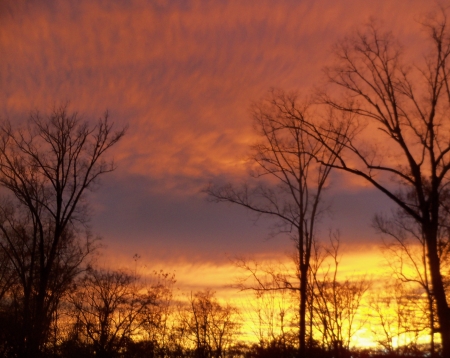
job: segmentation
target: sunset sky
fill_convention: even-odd
[[[55,105],[70,102],[70,109],[78,112],[87,120],[94,121],[107,110],[116,127],[129,126],[127,134],[111,154],[115,159],[118,170],[103,177],[101,187],[91,195],[93,231],[103,237],[103,261],[130,265],[134,254],[139,253],[142,265],[149,268],[175,270],[180,283],[193,290],[208,286],[218,290],[235,275],[230,260],[238,256],[273,260],[285,257],[293,245],[285,236],[267,240],[269,222],[263,219],[254,224],[251,214],[235,206],[209,203],[201,191],[212,180],[239,182],[245,179],[248,146],[254,140],[249,107],[272,87],[298,91],[307,95],[323,83],[322,68],[329,63],[332,45],[372,18],[378,19],[397,34],[404,45],[413,50],[420,61],[421,17],[431,10],[428,0],[373,1],[349,0],[266,0],[242,1],[136,0],[124,1],[96,0],[50,1],[2,0],[0,4],[0,118],[17,122],[25,120],[33,109],[46,113]],[[326,240],[328,229],[339,229],[347,251],[348,271],[365,269],[374,271],[379,260],[372,257],[381,241],[369,224],[374,213],[391,210],[391,203],[376,191],[349,178],[334,174],[326,198],[332,212],[322,220],[319,235]]]

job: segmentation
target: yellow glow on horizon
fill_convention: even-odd
[[[267,294],[258,299],[251,290],[239,291],[236,287],[236,279],[243,276],[245,272],[230,261],[220,263],[206,262],[193,263],[183,260],[168,262],[160,262],[152,259],[152,268],[143,261],[138,264],[138,271],[142,277],[151,276],[154,268],[158,270],[163,268],[165,272],[174,272],[176,281],[174,294],[177,300],[186,300],[189,294],[208,288],[216,292],[216,296],[221,303],[229,302],[240,310],[242,322],[241,332],[239,339],[248,343],[257,343],[260,337],[267,338],[271,335],[275,336],[281,333],[280,312],[284,315],[284,331],[291,329],[291,320],[296,315],[297,306],[290,293],[281,293]],[[350,342],[350,347],[369,348],[381,347],[378,342],[385,339],[378,317],[371,302],[374,298],[385,299],[391,294],[386,285],[387,278],[392,277],[391,269],[386,263],[386,253],[375,247],[360,246],[351,250],[343,250],[338,276],[339,280],[367,278],[372,280],[371,287],[364,297],[354,323],[355,332]],[[391,343],[392,347],[415,341],[420,344],[426,344],[431,339],[426,331],[419,333],[416,338],[413,333],[403,334],[394,327],[396,323],[395,298],[391,297],[389,302],[381,302],[379,306],[385,318],[389,317],[392,336]],[[266,255],[255,259],[262,265],[268,264],[274,267],[278,264],[286,268],[292,265],[292,260],[286,255]],[[259,308],[263,316],[257,314]],[[116,258],[114,262],[121,262]]]

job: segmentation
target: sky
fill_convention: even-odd
[[[268,93],[269,88],[294,89],[307,96],[324,83],[322,68],[330,63],[332,46],[373,18],[397,34],[404,45],[420,60],[421,17],[432,9],[428,0],[379,0],[371,2],[356,0],[253,0],[248,1],[132,0],[128,1],[86,0],[46,1],[0,0],[0,118],[19,123],[27,119],[31,111],[49,112],[53,106],[66,103],[88,121],[94,121],[107,111],[116,128],[128,127],[126,135],[110,154],[117,166],[116,171],[103,177],[100,187],[89,196],[92,208],[91,230],[103,237],[103,262],[133,263],[133,255],[137,253],[143,266],[158,269],[175,270],[179,279],[192,289],[206,285],[218,287],[233,278],[232,260],[238,257],[251,257],[269,260],[286,257],[293,244],[284,237],[267,238],[271,222],[263,218],[256,222],[251,214],[236,206],[210,203],[202,191],[210,182],[241,182],[248,175],[246,161],[254,135],[250,112],[250,105]],[[325,240],[329,229],[339,229],[352,264],[357,267],[368,252],[376,252],[380,239],[370,225],[373,214],[392,210],[391,202],[369,186],[335,174],[325,199],[332,209],[320,224],[319,235]]]

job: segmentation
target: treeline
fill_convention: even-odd
[[[309,263],[305,310],[306,345],[300,350],[299,282],[302,278],[296,257],[292,262],[292,268],[268,267],[256,262],[242,261],[237,263],[243,270],[242,280],[236,288],[253,291],[254,296],[246,307],[240,307],[218,300],[210,289],[175,296],[175,276],[161,271],[140,279],[136,271],[101,269],[94,264],[100,241],[90,233],[86,191],[96,185],[100,176],[114,170],[114,163],[104,158],[105,153],[124,136],[124,128],[114,132],[106,114],[94,125],[87,123],[63,106],[44,117],[35,112],[25,125],[14,127],[5,121],[0,128],[0,183],[3,189],[0,210],[0,356],[9,357],[296,357],[345,357],[349,355],[353,336],[368,318],[368,310],[363,311],[363,298],[370,288],[370,281],[363,277],[341,277],[338,269],[340,260],[338,235],[331,235],[330,244],[321,247],[316,243]],[[424,289],[412,291],[402,284],[403,290],[396,289],[388,296],[386,289],[372,305],[371,316],[379,315],[374,332],[385,334],[379,340],[384,353],[409,356],[438,351],[437,347],[422,346],[422,337],[433,330],[429,312]],[[256,337],[256,343],[248,344],[248,335]],[[392,316],[385,313],[395,306],[397,310]],[[404,272],[396,270],[397,276],[404,279]],[[414,250],[403,242],[402,249]],[[353,351],[352,356],[367,354]]]
[[[39,352],[42,357],[194,357],[202,358],[219,357],[298,357],[298,316],[295,312],[299,300],[290,290],[258,292],[250,299],[239,307],[218,299],[213,291],[207,289],[192,293],[179,293],[176,289],[175,275],[159,271],[140,277],[135,270],[109,270],[89,267],[75,279],[62,295],[57,306],[52,312],[47,333]],[[366,322],[367,317],[361,317],[361,300],[368,288],[366,279],[334,280],[334,268],[327,267],[328,276],[322,272],[320,284],[310,293],[316,302],[310,307],[312,335],[308,338],[307,357],[421,357],[430,356],[430,346],[422,344],[420,340],[408,339],[408,343],[388,349],[382,345],[375,349],[350,348],[350,339]],[[17,289],[12,288],[3,298],[1,309],[1,354],[5,357],[15,357],[22,353],[20,305],[19,296],[11,296]],[[415,304],[411,292],[401,297],[405,300],[398,313],[387,313],[387,306],[377,311],[385,301],[376,301],[370,312],[383,314],[385,320],[397,321],[401,326],[391,328],[390,334],[400,336],[403,329],[424,329],[413,324],[427,325],[422,312],[416,310],[409,320],[403,317],[411,304]],[[372,315],[373,328],[378,331],[380,322],[376,322]],[[265,279],[271,280],[270,271],[265,270]],[[251,339],[256,343],[248,343],[247,338]]]

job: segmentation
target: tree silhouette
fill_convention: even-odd
[[[44,118],[38,113],[31,114],[26,127],[14,127],[7,121],[0,126],[0,184],[9,196],[0,204],[0,247],[13,267],[18,283],[14,298],[15,323],[19,325],[16,345],[17,355],[25,357],[39,357],[47,341],[52,314],[56,309],[61,298],[82,268],[82,263],[94,247],[93,239],[86,231],[86,189],[92,189],[101,175],[114,170],[114,164],[103,159],[105,153],[124,135],[124,129],[114,133],[107,114],[92,127],[75,113],[69,114],[66,106],[61,106]]]
[[[193,352],[195,358],[218,358],[226,356],[227,349],[231,346],[239,331],[240,325],[238,315],[238,310],[234,307],[228,304],[223,305],[218,302],[213,291],[206,289],[207,290],[197,292],[189,297],[188,304],[181,313],[180,320],[181,325],[186,331],[186,335],[193,344],[194,349]]]
[[[317,248],[315,251],[315,264],[311,267],[312,283],[311,281],[312,297],[312,321],[316,329],[320,332],[323,346],[328,350],[333,352],[335,358],[339,358],[343,356],[344,352],[349,350],[352,337],[363,325],[365,321],[357,318],[362,302],[364,296],[370,287],[371,283],[365,276],[359,277],[348,277],[344,279],[339,279],[339,265],[341,261],[340,246],[340,238],[338,233],[330,236],[330,244],[324,251],[326,252],[321,254]]]
[[[78,284],[79,286],[71,296],[70,301],[74,308],[74,314],[76,318],[75,329],[79,330],[80,339],[92,346],[96,357],[111,357],[119,353],[135,335],[142,332],[147,311],[151,309],[151,305],[156,305],[156,298],[153,291],[145,291],[138,281],[138,277],[123,271],[90,270]]]
[[[218,202],[230,202],[244,207],[258,214],[273,218],[275,223],[273,229],[274,234],[287,234],[293,241],[296,247],[299,276],[299,284],[297,288],[299,295],[299,334],[300,356],[305,356],[306,338],[306,312],[308,277],[312,245],[315,239],[316,222],[322,211],[321,198],[332,166],[342,147],[342,143],[324,143],[307,134],[303,124],[316,120],[310,102],[299,100],[295,94],[288,94],[281,91],[271,91],[270,96],[253,106],[253,117],[256,131],[260,139],[252,148],[251,163],[254,169],[251,173],[254,180],[239,187],[230,184],[223,186],[210,186],[206,191],[212,200]],[[334,151],[328,151],[326,147],[332,147]]]
[[[304,126],[309,135],[325,144],[336,157],[334,163],[323,163],[350,173],[370,183],[396,203],[403,212],[417,222],[426,247],[431,280],[444,356],[450,356],[450,312],[441,267],[438,234],[443,209],[443,202],[449,182],[450,158],[448,110],[450,103],[449,68],[450,44],[446,13],[444,9],[429,18],[423,24],[428,36],[423,65],[418,65],[412,62],[390,32],[384,32],[373,22],[363,31],[358,31],[336,45],[334,52],[335,63],[325,71],[332,90],[321,93],[321,101],[330,107],[330,122],[336,128],[331,134],[328,126],[323,128],[312,122]],[[330,139],[345,147],[339,153],[329,145]],[[379,134],[375,139],[373,132]]]

